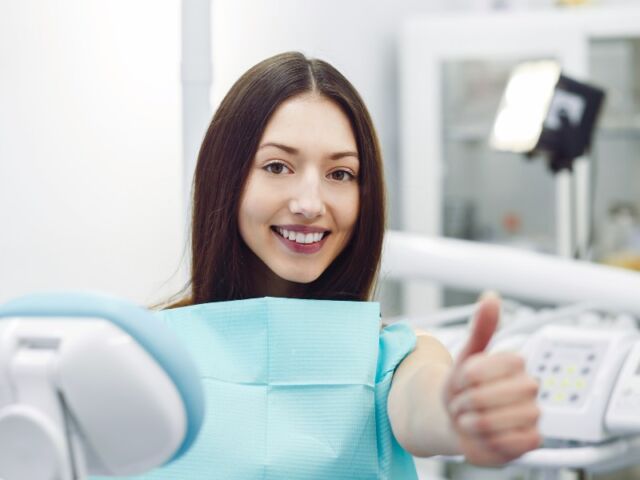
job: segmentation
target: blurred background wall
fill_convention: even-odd
[[[61,3],[44,0],[0,1],[0,301],[34,290],[75,288],[104,290],[148,305],[177,291],[185,283],[186,269],[180,269],[188,242],[183,170],[181,120],[181,2],[177,0],[67,0]],[[212,110],[237,77],[255,62],[280,51],[295,50],[330,61],[346,75],[362,93],[376,123],[383,148],[390,201],[390,226],[398,228],[398,128],[397,34],[403,18],[417,13],[504,8],[539,8],[554,3],[550,0],[362,0],[311,2],[295,0],[211,0],[211,38],[213,71]]]
[[[150,0],[122,1],[69,0],[62,2],[31,0],[17,2],[1,0],[0,5],[0,301],[34,290],[75,288],[103,290],[147,304],[176,289],[182,280],[172,275],[179,265],[184,245],[184,217],[180,191],[182,176],[180,95],[180,1],[155,2]]]

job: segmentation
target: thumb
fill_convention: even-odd
[[[484,293],[479,300],[477,308],[472,324],[470,336],[457,358],[456,365],[460,365],[471,356],[477,353],[483,352],[489,343],[493,335],[497,328],[500,314],[500,298],[497,293],[490,291]]]

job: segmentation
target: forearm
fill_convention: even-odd
[[[414,367],[411,372],[395,382],[390,392],[388,402],[388,411],[395,437],[405,449],[415,456],[430,456],[442,454],[456,454],[460,452],[444,403],[444,386],[452,366],[444,363],[434,362]]]
[[[499,299],[494,295],[488,295],[482,300],[474,321],[469,339],[453,364],[451,357],[442,344],[428,335],[419,335],[413,352],[404,359],[395,371],[388,400],[388,412],[394,434],[401,445],[412,454],[419,456],[462,453],[470,463],[487,466],[504,464],[539,446],[541,439],[537,426],[540,410],[536,403],[538,387],[537,382],[527,374],[523,357],[509,352],[490,354],[484,352],[497,326],[499,311]]]

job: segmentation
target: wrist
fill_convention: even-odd
[[[448,363],[431,363],[422,365],[414,371],[394,393],[394,398],[390,393],[389,402],[389,411],[390,417],[394,414],[396,421],[392,426],[396,438],[403,448],[415,456],[423,457],[437,455],[455,455],[461,453],[458,437],[453,430],[450,417],[444,402],[444,390],[451,367]]]

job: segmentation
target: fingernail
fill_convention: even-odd
[[[481,294],[480,299],[481,301],[484,300],[491,298],[496,298],[494,299],[500,300],[500,296],[497,291],[492,290],[488,290],[486,291],[485,291]]]

